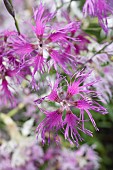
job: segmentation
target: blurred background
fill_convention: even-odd
[[[113,77],[113,69],[112,65],[113,59],[113,50],[112,52],[113,45],[105,50],[103,55],[108,54],[110,59],[110,65],[108,61],[98,60],[98,55],[95,61],[96,64],[100,62],[101,64],[94,69],[102,69],[102,72],[104,75],[103,68],[110,68],[107,77],[103,76],[105,87],[98,83],[98,90],[103,92],[109,88],[109,89],[104,96],[107,101],[104,105],[110,113],[104,116],[103,115],[92,112],[92,114],[97,124],[99,131],[95,131],[91,123],[89,121],[86,125],[93,133],[93,137],[89,137],[82,133],[81,135],[84,139],[84,142],[80,142],[80,146],[78,147],[70,145],[70,143],[64,139],[64,138],[61,132],[60,136],[60,141],[62,142],[58,145],[56,145],[53,140],[50,145],[46,144],[43,146],[41,141],[41,137],[36,138],[35,130],[40,121],[45,118],[33,101],[39,97],[37,96],[45,95],[47,92],[47,85],[44,78],[49,76],[45,73],[41,78],[38,74],[37,77],[37,81],[42,81],[42,87],[44,87],[40,91],[36,91],[32,90],[28,83],[25,81],[22,82],[22,86],[18,86],[19,94],[15,94],[17,100],[15,106],[5,105],[1,98],[0,105],[0,170],[113,170]],[[104,44],[113,40],[113,33],[112,29],[113,25],[113,19],[111,15],[108,20],[108,24],[110,29],[107,36],[99,25],[97,18],[89,18],[91,17],[84,18],[82,11],[82,8],[86,0],[63,0],[44,0],[44,2],[48,8],[53,11],[57,9],[58,13],[56,16],[57,20],[63,20],[61,16],[61,10],[65,11],[67,10],[73,20],[77,20],[81,22],[81,29],[82,33],[87,34],[90,38],[90,43],[87,44],[87,50],[81,50],[81,56],[89,56],[91,55]],[[39,2],[38,0],[12,0],[16,15],[19,27],[22,33],[28,35],[30,38],[31,34],[30,21],[32,20],[33,10],[38,6]],[[1,34],[4,30],[16,30],[13,17],[9,13],[6,8],[2,0],[0,0],[0,30]],[[51,70],[50,75],[54,80],[54,70]],[[49,103],[47,107],[55,107],[54,103]],[[109,87],[106,85],[109,77],[109,81],[110,79]]]

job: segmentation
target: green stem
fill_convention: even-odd
[[[20,31],[18,23],[15,17],[14,16],[15,25],[18,33],[20,36]]]
[[[62,4],[60,5],[62,6],[56,7],[56,10],[58,10],[62,8],[64,6],[62,5],[70,4],[70,2],[66,2]]]
[[[24,108],[26,106],[22,103],[20,103],[17,107],[13,109],[9,112],[8,111],[7,116],[11,117],[18,113],[18,111]]]
[[[12,0],[9,0],[9,1],[12,6]]]
[[[20,35],[20,31],[18,23],[15,16],[14,6],[13,8],[12,0],[3,0],[5,6],[10,15],[13,17],[15,24],[15,26],[19,35]]]
[[[106,45],[101,49],[94,54],[91,58],[84,63],[84,65],[91,61],[97,54],[99,54],[107,47],[111,44],[113,43],[113,41],[112,41]]]

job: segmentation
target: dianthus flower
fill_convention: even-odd
[[[89,73],[85,73],[82,69],[82,71],[77,73],[75,77],[75,81],[73,83],[72,80],[69,84],[67,81],[67,91],[63,91],[63,88],[59,86],[63,78],[58,77],[54,85],[50,94],[44,98],[37,99],[35,102],[39,105],[40,104],[44,101],[49,102],[54,102],[58,104],[59,104],[59,108],[57,110],[53,111],[47,111],[43,109],[41,109],[45,114],[46,116],[44,120],[38,125],[37,130],[38,136],[40,132],[42,137],[43,143],[45,143],[46,131],[50,134],[53,130],[55,135],[57,134],[60,129],[62,129],[65,137],[71,144],[75,143],[78,147],[78,142],[83,140],[79,133],[79,131],[81,131],[86,134],[90,136],[92,136],[92,132],[90,130],[86,129],[85,128],[84,123],[85,121],[84,114],[87,114],[89,118],[96,130],[98,130],[95,122],[90,111],[91,110],[93,110],[102,114],[107,114],[107,113],[106,109],[93,99],[95,96],[98,97],[98,94],[91,88],[96,82],[93,81],[89,83],[85,84],[84,83],[85,79],[90,76],[91,72]],[[79,109],[80,111],[80,116],[75,115],[72,110],[74,109]],[[50,135],[48,138],[49,142],[50,140]]]
[[[46,152],[44,156],[46,161],[50,162],[49,163],[49,165],[46,170],[52,170],[52,168],[53,166],[57,168],[57,167],[62,170],[94,170],[98,170],[99,168],[100,161],[100,157],[99,157],[97,152],[93,149],[95,149],[94,146],[88,146],[87,144],[83,144],[85,145],[80,146],[76,151],[74,150],[63,148],[63,149],[59,147],[50,147]]]
[[[108,24],[107,20],[108,14],[113,14],[113,6],[111,4],[110,0],[86,0],[86,1],[83,8],[83,12],[86,16],[87,14],[94,17],[98,17],[99,23],[102,28],[103,28],[106,33],[108,32]]]
[[[77,36],[71,36],[71,33],[76,32],[80,27],[80,22],[76,21],[70,21],[70,23],[65,24],[62,22],[60,23],[56,21],[55,20],[53,24],[53,19],[56,13],[57,12],[54,12],[50,13],[48,9],[41,2],[39,6],[35,11],[34,9],[34,24],[31,24],[33,34],[35,34],[35,37],[32,43],[25,35],[15,35],[10,39],[10,43],[12,47],[12,48],[11,52],[19,56],[23,62],[22,68],[28,66],[26,67],[31,67],[33,68],[32,73],[32,85],[34,88],[35,79],[35,75],[37,71],[41,72],[42,73],[46,70],[50,70],[52,66],[53,66],[55,70],[59,71],[59,65],[67,74],[71,75],[72,69],[75,69],[77,63],[75,59],[76,59],[75,55],[73,55],[73,51],[77,50],[76,49],[76,47],[72,43],[78,41],[76,37]]]
[[[79,55],[81,52],[82,51],[88,51],[88,45],[90,42],[90,41],[87,34],[84,33],[80,28],[80,22],[77,22],[76,25],[76,29],[74,29],[70,32],[70,36],[73,37],[76,35],[76,39],[79,41],[72,41],[73,44],[72,47],[74,46],[74,49],[73,47],[75,55]],[[65,21],[69,23],[67,24],[72,23],[72,20],[68,12],[67,11],[63,11],[62,14],[62,16],[67,20]],[[69,44],[66,48],[65,46],[65,51],[69,53],[70,53],[71,48],[70,48]],[[80,61],[77,62],[80,63]],[[76,60],[78,59],[77,57]]]
[[[12,31],[13,32],[8,31],[4,32],[0,34],[0,41],[1,39],[0,48],[0,82],[0,105],[4,104],[8,104],[8,102],[9,100],[12,105],[16,104],[14,95],[15,89],[15,84],[20,84],[22,79],[26,79],[26,75],[31,73],[28,67],[24,67],[20,72],[19,66],[20,67],[22,63],[20,59],[15,55],[13,55],[10,51],[10,43],[8,42],[10,37],[13,35],[17,34],[16,33]]]

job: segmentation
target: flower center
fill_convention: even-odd
[[[65,108],[67,110],[68,109],[70,105],[67,100],[62,100],[60,103],[64,110]]]

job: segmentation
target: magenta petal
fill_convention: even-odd
[[[29,43],[26,38],[23,36],[16,36],[12,38],[11,37],[11,42],[13,46],[13,50],[12,51],[17,54],[19,54],[22,58],[26,55],[30,54],[34,49],[32,45],[31,43],[30,45],[30,41]]]
[[[34,12],[34,18],[36,25],[37,26],[33,26],[33,29],[39,39],[41,39],[44,33],[47,22],[53,18],[55,13],[49,13],[46,8],[46,6],[44,6],[41,2],[40,4],[36,10]]]
[[[64,125],[66,125],[66,127],[64,135],[65,135],[65,139],[69,140],[70,143],[73,144],[73,141],[78,147],[79,143],[78,145],[79,140],[82,141],[83,140],[80,135],[78,131],[79,123],[79,118],[70,111],[68,112],[67,113],[64,121]]]
[[[67,92],[67,96],[72,96],[79,93],[79,82],[76,82],[72,83],[72,84],[68,86]]]
[[[48,100],[53,101],[60,102],[60,99],[59,98],[56,90],[54,90],[48,95],[47,99],[48,97]]]
[[[97,108],[97,105],[95,108],[95,103],[92,102],[94,101],[90,101],[80,100],[76,102],[76,107],[80,109],[80,112],[82,120],[83,120],[84,116],[84,112],[86,112],[88,115],[89,116],[90,120],[97,131],[98,129],[94,120],[90,112],[89,111],[89,110],[93,110],[99,112],[99,110],[101,114],[102,112],[104,113],[106,109],[105,108],[100,105],[99,104]],[[103,112],[102,109],[102,107],[103,108]]]
[[[37,131],[38,135],[40,134],[38,133],[41,133],[41,137],[44,144],[45,142],[46,132],[48,132],[49,134],[50,135],[50,131],[51,132],[55,132],[54,133],[56,138],[57,131],[61,128],[62,128],[62,123],[63,125],[62,118],[62,112],[58,110],[51,112],[47,112],[46,114],[46,118],[39,124],[36,131]],[[50,141],[50,136],[48,138],[48,141]]]
[[[108,30],[108,26],[107,19],[109,13],[113,14],[113,8],[110,3],[106,0],[86,0],[85,5],[84,3],[83,11],[86,17],[87,14],[91,15],[89,16],[94,16],[98,17],[98,18],[100,25],[107,34]]]

